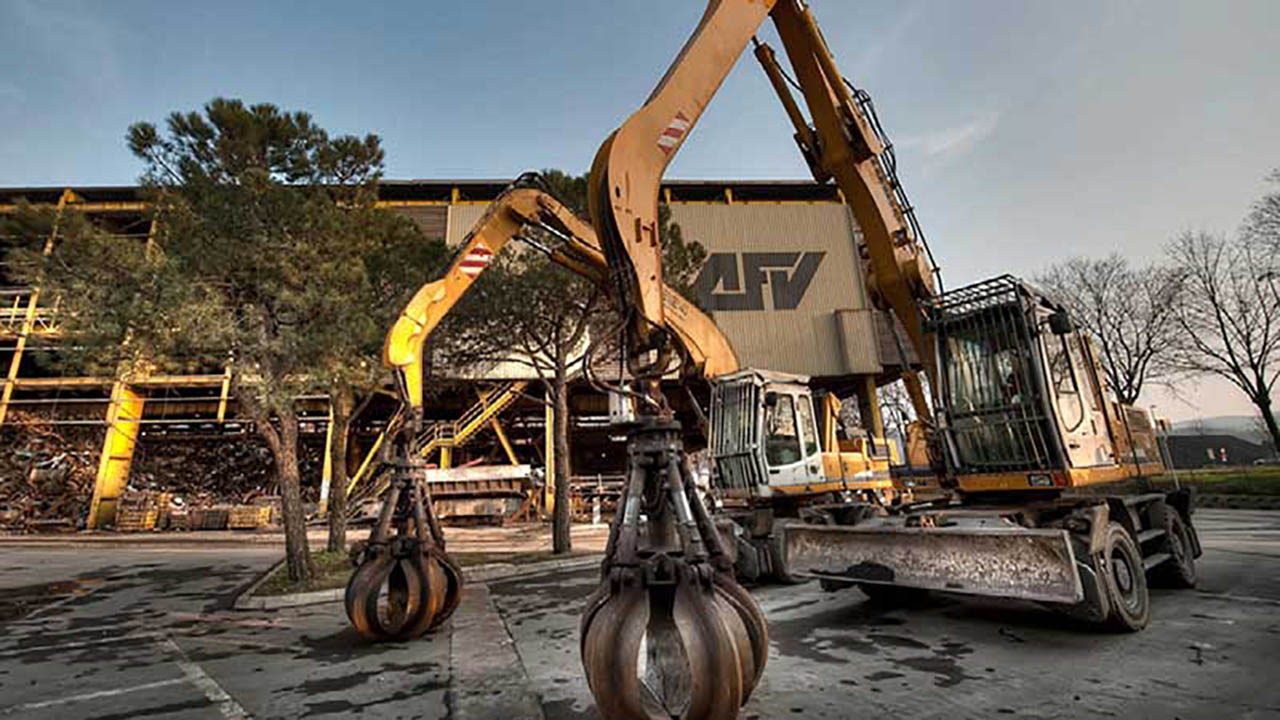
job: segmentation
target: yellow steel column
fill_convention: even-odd
[[[21,328],[15,345],[3,388],[0,392],[0,425],[4,422],[20,368],[25,346],[33,328],[39,300],[39,288],[32,288]],[[69,189],[65,189],[58,200],[56,213],[50,233],[43,248],[43,254],[47,256],[51,253],[54,246],[62,214],[67,204],[75,200],[75,194]]]
[[[875,377],[871,375],[864,375],[863,380],[863,387],[860,396],[860,405],[859,409],[865,428],[877,442],[884,442],[885,432],[877,391]]]
[[[224,369],[223,379],[220,388],[220,394],[217,415],[217,422],[220,424],[225,421],[229,395],[231,376],[231,370],[229,366]]]
[[[140,423],[145,399],[121,381],[117,381],[113,386],[106,416],[106,432],[86,526],[91,529],[114,524],[120,497],[126,488],[130,467],[140,428]]]
[[[448,469],[452,467],[452,447],[449,445],[442,445],[440,448],[440,454],[439,467],[442,469]]]
[[[549,388],[545,392],[546,403],[545,408],[544,452],[545,462],[544,507],[544,512],[550,513],[554,511],[556,478],[555,467],[555,444],[554,421],[555,415],[553,394]]]
[[[317,515],[322,516],[326,515],[328,498],[332,477],[332,467],[331,454],[333,438],[333,408],[332,401],[329,403],[328,420],[322,470],[322,481],[319,498]]]

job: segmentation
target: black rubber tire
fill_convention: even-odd
[[[774,582],[785,585],[794,585],[806,582],[809,578],[800,577],[791,574],[785,560],[784,534],[776,531],[768,537],[767,542],[770,563],[772,571],[768,578]]]
[[[928,597],[928,591],[924,589],[871,583],[861,583],[857,586],[869,599],[874,604],[885,608],[908,607],[919,604]]]
[[[857,583],[850,581],[839,580],[824,578],[820,578],[819,583],[821,590],[828,593],[832,592],[836,592],[854,587]]]
[[[1102,551],[1103,578],[1111,601],[1111,609],[1106,624],[1110,629],[1121,632],[1136,632],[1146,627],[1150,619],[1150,598],[1141,553],[1135,540],[1123,526],[1115,521],[1108,524]]]
[[[1181,514],[1173,508],[1167,508],[1165,526],[1166,536],[1165,551],[1171,555],[1170,559],[1152,571],[1152,580],[1162,587],[1185,589],[1195,588],[1197,580],[1193,544],[1189,529]]]

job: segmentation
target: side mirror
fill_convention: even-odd
[[[1068,334],[1074,331],[1075,327],[1070,316],[1066,310],[1058,310],[1051,314],[1048,319],[1048,324],[1052,333],[1059,336]]]

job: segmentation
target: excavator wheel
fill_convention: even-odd
[[[1155,569],[1151,579],[1163,587],[1186,589],[1194,588],[1197,581],[1197,575],[1194,556],[1194,546],[1187,523],[1176,509],[1169,507],[1165,514],[1166,550],[1170,555],[1170,559]]]
[[[776,528],[767,539],[768,557],[771,571],[768,579],[780,584],[787,585],[801,584],[808,581],[808,578],[792,575],[786,561],[785,544],[785,533]]]
[[[1108,628],[1122,632],[1136,632],[1146,627],[1150,618],[1150,600],[1141,552],[1130,533],[1120,524],[1114,521],[1108,524],[1102,550],[1102,578],[1111,599],[1111,611],[1107,621]]]

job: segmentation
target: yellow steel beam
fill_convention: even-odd
[[[33,288],[30,293],[21,329],[17,339],[3,389],[0,393],[0,425],[4,422],[20,368],[27,340],[32,331],[37,311],[39,299],[39,288]],[[61,218],[67,204],[78,199],[70,189],[64,189],[58,201],[54,221],[42,251],[45,256],[51,254],[57,235]]]
[[[331,400],[329,407],[322,471],[322,480],[319,498],[317,515],[324,516],[327,512],[328,498],[331,484],[333,467],[331,458],[334,424],[333,405]]]
[[[222,424],[225,420],[231,380],[231,370],[228,366],[224,371],[220,384],[220,394],[217,415],[217,421]]]
[[[866,399],[863,404],[869,411],[869,417],[863,417],[862,421],[867,431],[878,440],[883,439],[885,435],[883,420],[874,376],[867,375],[863,378],[863,386],[862,393]]]
[[[112,525],[115,520],[120,498],[127,486],[129,471],[139,432],[145,399],[122,381],[113,385],[112,394],[106,417],[107,428],[94,487],[87,523],[89,529]]]
[[[83,212],[96,213],[145,212],[150,208],[149,203],[134,201],[106,202],[84,202],[77,199],[71,201],[76,203],[77,209]],[[11,214],[17,211],[17,204],[0,204],[0,214]],[[69,190],[64,190],[64,194],[70,193],[72,197],[76,197],[74,193]]]
[[[153,388],[174,387],[216,387],[224,381],[224,375],[157,375],[134,380],[130,383],[137,387]],[[37,389],[42,388],[105,387],[112,386],[117,380],[107,377],[53,377],[49,378],[16,378],[12,384],[17,388]]]
[[[551,391],[548,387],[545,392],[545,415],[544,446],[545,470],[544,499],[544,512],[550,513],[554,511],[555,501],[555,486],[557,481],[555,467],[554,399]]]
[[[505,432],[497,418],[490,419],[491,426],[503,449],[511,465],[518,465],[519,463],[515,454],[512,446]]]
[[[348,497],[350,497],[356,486],[360,481],[371,474],[371,469],[376,467],[375,461],[384,442],[387,437],[393,435],[398,431],[403,418],[403,407],[400,407],[377,437],[354,474],[349,479],[347,489]]]

